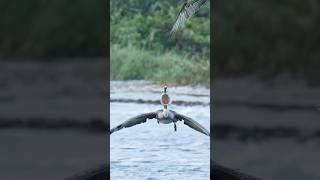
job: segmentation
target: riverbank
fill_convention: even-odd
[[[205,60],[196,60],[189,56],[185,56],[177,53],[174,51],[160,52],[133,47],[128,47],[112,46],[111,50],[111,80],[146,80],[151,81],[155,83],[162,83],[181,85],[194,85],[199,84],[209,86],[210,80],[210,66],[209,59]]]

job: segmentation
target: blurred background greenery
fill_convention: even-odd
[[[111,18],[110,24],[111,32],[111,79],[118,80],[143,79],[161,83],[188,84],[209,84],[210,74],[210,10],[209,3],[195,16],[185,24],[184,28],[172,37],[169,37],[169,32],[182,6],[184,1],[176,0],[150,0],[146,1],[142,0],[128,0],[124,1],[114,0],[110,0]]]
[[[55,57],[97,57],[106,56],[107,52],[107,35],[106,30],[109,29],[107,23],[104,24],[100,23],[105,21],[108,14],[105,7],[106,3],[104,0],[86,1],[88,0],[66,0],[62,1],[48,0],[30,0],[26,1],[14,0],[2,0],[0,3],[0,58],[5,59],[14,57],[23,60],[29,59],[50,60]]]
[[[214,58],[213,66],[215,71],[215,76],[236,76],[252,74],[256,75],[264,79],[269,79],[285,73],[295,79],[297,78],[306,80],[309,85],[320,85],[320,13],[319,9],[320,5],[320,1],[314,0],[298,1],[300,0],[264,0],[266,1],[252,0],[243,1],[235,0],[217,1],[214,5],[213,19],[214,29],[214,40],[213,44]]]
[[[112,70],[111,79],[148,79],[158,81],[166,77],[171,83],[188,84],[196,83],[209,84],[209,64],[214,70],[214,77],[224,76],[238,77],[244,75],[255,75],[261,78],[271,78],[285,73],[296,78],[304,79],[310,85],[320,85],[320,24],[319,1],[315,0],[300,1],[296,0],[271,0],[267,1],[249,0],[244,2],[239,0],[215,1],[213,7],[212,26],[213,30],[211,52],[213,56],[212,63],[209,63],[209,52],[210,37],[209,28],[210,24],[209,17],[210,9],[208,4],[186,23],[184,27],[172,38],[168,38],[168,33],[182,5],[185,0],[150,0],[146,1],[138,0],[110,0],[111,12],[106,12],[105,1],[65,0],[66,1],[40,0],[19,1],[15,0],[2,0],[0,4],[0,59],[10,59],[20,57],[22,61],[27,57],[37,60],[53,60],[53,57],[95,57],[108,56],[107,43],[110,42],[112,51]],[[110,33],[107,24],[102,24],[105,16],[110,13]],[[166,70],[162,66],[172,68]],[[110,34],[110,41],[107,35]]]

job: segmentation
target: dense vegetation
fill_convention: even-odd
[[[144,79],[153,80],[157,82],[175,83],[184,84],[209,84],[210,38],[210,24],[209,3],[201,10],[199,14],[186,23],[185,27],[174,36],[169,38],[169,32],[182,5],[180,0],[150,0],[146,1],[142,0],[129,0],[127,1],[111,0],[111,59],[111,78],[123,80],[134,79]]]
[[[284,73],[303,78],[313,85],[320,85],[320,9],[320,2],[316,0],[299,1],[295,0],[249,0],[245,1],[235,0],[227,1],[214,1],[212,13],[213,40],[211,53],[214,57],[211,66],[215,70],[214,76],[237,76],[253,74],[263,78],[269,78]],[[110,0],[111,9],[110,14],[111,23],[110,42],[113,53],[112,65],[113,70],[111,78],[116,79],[145,78],[158,80],[165,75],[171,82],[186,83],[208,83],[209,31],[209,4],[185,24],[184,28],[172,38],[168,38],[168,33],[184,0]],[[21,57],[37,58],[41,60],[53,59],[50,57],[68,57],[83,56],[90,57],[103,56],[108,50],[106,49],[108,29],[106,19],[108,12],[106,6],[107,2],[102,0],[94,1],[80,0],[76,1],[32,0],[27,1],[9,0],[1,0],[0,5],[0,58]],[[171,70],[152,73],[148,67],[137,60],[146,58],[150,60],[149,66],[159,67],[163,65],[173,67],[178,62],[180,70]],[[126,70],[120,63],[136,64],[135,68]],[[132,53],[127,60],[122,58],[124,50]],[[189,70],[192,65],[198,66],[193,70]],[[184,72],[185,76],[179,75],[179,71]],[[146,72],[136,70],[144,69]],[[133,57],[134,53],[137,58]]]
[[[161,52],[145,50],[136,48],[131,46],[120,48],[117,46],[112,46],[111,51],[111,79],[123,80],[136,79],[140,79],[152,80],[155,82],[163,84],[163,83],[170,84],[200,84],[209,85],[209,78],[210,76],[209,71],[210,67],[209,61],[198,62],[196,63],[192,60],[180,54],[171,51],[165,52]]]

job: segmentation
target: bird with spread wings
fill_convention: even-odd
[[[184,115],[178,113],[172,110],[168,109],[168,105],[171,104],[171,100],[168,94],[167,93],[167,86],[165,86],[160,101],[164,108],[153,112],[146,113],[138,115],[127,120],[115,127],[110,130],[110,134],[111,134],[124,128],[128,128],[139,124],[147,122],[147,120],[156,119],[158,123],[167,124],[173,123],[174,125],[174,131],[178,131],[177,130],[176,122],[183,121],[185,125],[186,125],[195,130],[208,136],[210,136],[210,132],[200,124],[196,121],[191,118]]]

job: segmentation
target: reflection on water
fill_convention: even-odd
[[[177,123],[177,132],[174,132],[173,124],[157,124],[156,120],[150,120],[146,123],[140,124],[133,127],[121,130],[111,135],[110,140],[110,163],[111,179],[191,179],[208,180],[210,176],[210,138],[192,129],[180,122]],[[121,82],[117,82],[116,87],[111,82],[111,99],[116,98],[122,98],[116,93],[119,92],[124,99],[143,99],[156,100],[160,98],[161,86],[156,89],[149,88],[154,87],[157,85],[149,85],[139,82],[139,88],[134,88],[135,82],[123,82],[125,86],[121,86]],[[113,127],[131,117],[141,113],[153,111],[162,108],[159,101],[159,105],[143,103],[144,104],[111,102],[110,107],[110,126]],[[172,105],[171,108],[176,111],[191,117],[196,120],[209,130],[210,128],[210,106],[180,106]],[[172,97],[180,97],[181,100],[188,101],[189,97],[187,87],[173,88],[167,90]],[[199,101],[209,101],[209,96],[199,98],[195,99],[195,96],[190,95],[190,99]],[[202,89],[199,86],[199,90],[195,90],[196,93],[208,93],[209,90]],[[136,91],[140,90],[140,93],[133,93]],[[131,95],[126,95],[126,91]]]

